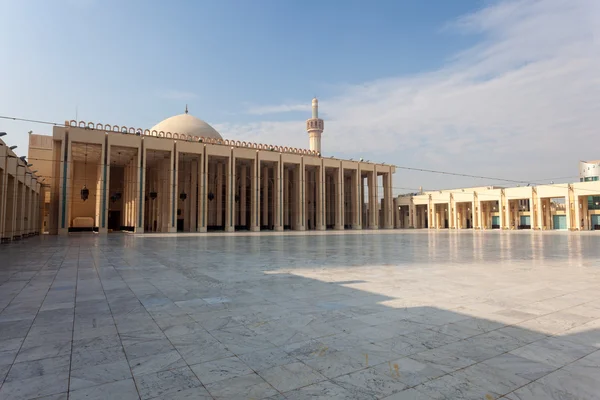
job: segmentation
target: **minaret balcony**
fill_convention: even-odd
[[[310,119],[306,121],[307,130],[324,130],[324,121],[321,119]]]

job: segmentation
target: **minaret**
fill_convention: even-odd
[[[321,151],[321,135],[324,129],[324,121],[318,117],[318,102],[317,98],[313,98],[312,103],[312,118],[307,120],[306,124],[307,128],[306,127],[308,134],[309,132],[310,150],[315,151],[320,155]]]

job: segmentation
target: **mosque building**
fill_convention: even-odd
[[[392,177],[395,171],[394,166],[369,162],[324,157],[321,152],[321,136],[324,130],[324,121],[318,116],[318,99],[312,100],[312,117],[305,122],[309,138],[309,149],[303,149],[225,139],[209,124],[191,115],[186,106],[185,113],[168,118],[148,130],[81,121],[66,121],[64,125],[54,127],[52,136],[30,134],[29,161],[44,180],[43,207],[45,211],[40,218],[41,231],[56,234],[80,231],[95,231],[101,234],[112,231],[153,232],[262,231],[348,229],[381,229],[394,227],[394,201],[392,193]]]

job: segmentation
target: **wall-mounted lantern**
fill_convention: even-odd
[[[81,198],[84,202],[89,198],[89,189],[84,185],[80,192]]]

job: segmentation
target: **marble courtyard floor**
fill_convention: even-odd
[[[397,400],[468,399],[600,399],[600,234],[558,232],[395,232],[337,235],[237,235],[137,236],[124,234],[72,236],[68,238],[44,236],[0,247],[0,399],[285,399],[393,399]]]

